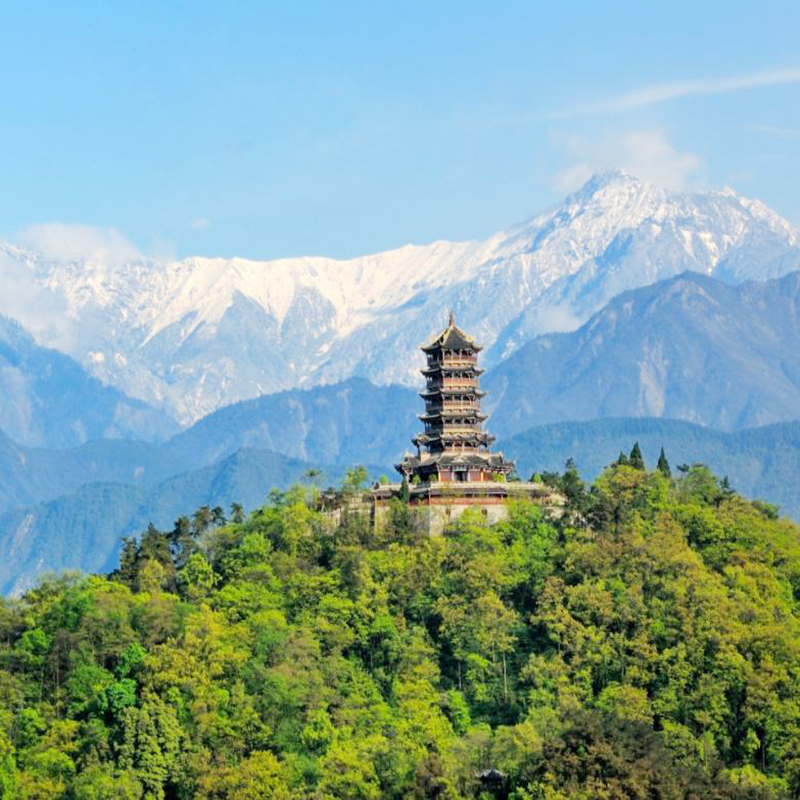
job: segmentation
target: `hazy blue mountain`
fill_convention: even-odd
[[[352,378],[341,383],[304,390],[291,390],[233,404],[209,415],[171,440],[167,447],[209,463],[243,447],[263,448],[320,463],[391,463],[411,446],[410,440],[420,425],[417,415],[424,405],[415,390],[397,385],[377,386],[362,378]]]
[[[80,568],[88,571],[109,568],[115,561],[120,536],[139,533],[150,522],[166,528],[178,517],[206,504],[227,507],[232,501],[243,502],[249,510],[263,502],[271,487],[284,487],[302,478],[310,463],[259,449],[242,449],[212,465],[193,469],[150,486],[115,483],[92,483],[55,500],[0,514],[0,591],[19,591],[46,570]],[[675,470],[681,462],[705,461],[718,473],[729,476],[735,488],[745,495],[779,504],[784,513],[800,520],[800,500],[795,489],[800,481],[800,423],[786,423],[726,434],[681,421],[662,419],[608,419],[579,423],[561,423],[537,427],[498,443],[498,448],[518,461],[520,473],[527,478],[533,471],[562,470],[566,458],[573,457],[586,478],[594,477],[623,450],[629,451],[634,441],[639,441],[649,466],[653,466],[662,444]],[[339,482],[345,468],[323,468],[325,484]],[[370,468],[371,474],[391,473],[390,462]]]
[[[416,417],[420,401],[414,390],[393,386],[377,387],[362,379],[352,379],[340,384],[303,391],[290,391],[247,401],[221,409],[164,444],[116,440],[96,440],[66,451],[27,447],[12,441],[0,431],[0,512],[51,500],[94,481],[115,482],[136,486],[149,486],[176,475],[215,463],[245,447],[269,450],[313,462],[348,464],[365,463],[390,465],[404,453],[419,422]]]
[[[177,431],[178,425],[164,413],[156,410],[142,401],[128,397],[118,390],[105,385],[90,375],[72,358],[56,351],[38,346],[30,335],[16,322],[0,316],[0,429],[16,441],[30,445],[55,448],[76,446],[90,439],[107,438],[136,438],[148,440],[162,440]]]
[[[48,500],[76,490],[85,484],[98,481],[117,482],[133,485],[147,485],[186,470],[187,461],[178,461],[160,445],[146,442],[122,440],[94,440],[76,448],[61,450],[27,447],[14,442],[0,430],[0,512]]]
[[[250,510],[263,503],[272,487],[283,488],[300,480],[312,466],[306,462],[263,450],[243,449],[211,466],[191,470],[152,486],[134,486],[117,483],[96,483],[85,485],[75,492],[51,501],[0,515],[0,592],[17,593],[34,583],[38,575],[48,571],[70,569],[89,571],[107,570],[115,566],[121,536],[138,534],[151,523],[168,529],[179,516],[191,513],[202,505],[221,506],[228,512],[231,502],[242,502]],[[322,467],[327,481],[340,482],[344,468]]]
[[[648,468],[654,468],[662,445],[676,475],[679,463],[704,462],[717,474],[728,476],[733,486],[744,495],[778,504],[786,515],[800,520],[800,495],[797,490],[800,480],[800,422],[778,424],[730,433],[720,432],[679,420],[642,418],[638,419],[604,419],[578,423],[560,423],[538,426],[498,443],[498,449],[516,460],[521,475],[526,479],[535,471],[562,471],[567,458],[573,458],[584,477],[592,479],[617,458],[621,450],[627,454],[636,440],[640,443]]]
[[[710,277],[690,272],[654,285],[620,294],[576,332],[536,337],[486,375],[487,407],[494,413],[489,424],[496,435],[507,436],[537,424],[618,416],[666,417],[682,419],[725,430],[733,430],[800,418],[800,272],[777,279],[732,286]]]

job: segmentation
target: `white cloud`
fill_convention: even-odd
[[[210,225],[210,221],[205,218],[198,218],[190,221],[189,227],[195,230],[202,230],[207,229]]]
[[[599,101],[556,112],[549,117],[552,119],[566,119],[598,113],[613,113],[637,109],[687,97],[728,93],[757,88],[800,83],[800,68],[793,67],[784,69],[716,79],[668,82],[647,86],[640,89],[599,100]]]
[[[620,168],[640,178],[663,188],[680,191],[695,187],[700,183],[703,164],[697,155],[679,152],[669,143],[661,132],[656,130],[636,130],[608,136],[600,141],[590,141],[584,137],[572,136],[558,142],[566,152],[567,159],[572,162],[553,177],[553,187],[561,192],[568,192],[580,187],[592,174],[602,171]]]
[[[93,336],[92,309],[82,308],[80,327],[69,313],[69,304],[62,290],[49,288],[38,281],[35,264],[40,258],[52,262],[94,262],[113,268],[122,264],[144,258],[134,245],[115,229],[60,223],[47,223],[28,227],[17,234],[16,239],[23,249],[0,245],[0,314],[16,319],[32,334],[38,343],[74,354],[82,349],[82,339]]]
[[[39,253],[48,260],[67,262],[80,260],[98,262],[112,266],[144,258],[135,246],[114,228],[99,228],[85,225],[58,223],[46,223],[32,226],[21,231],[17,238],[22,245]]]
[[[562,305],[549,305],[543,304],[536,309],[536,319],[537,325],[541,331],[545,331],[550,333],[561,332],[569,332],[577,329],[580,325],[582,321],[572,311],[566,303]]]
[[[74,323],[68,318],[66,298],[59,292],[50,290],[36,282],[33,268],[27,262],[22,255],[0,250],[0,314],[16,320],[26,328],[40,344],[66,350],[74,343]]]

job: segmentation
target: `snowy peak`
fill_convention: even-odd
[[[64,300],[70,331],[65,347],[99,377],[138,397],[156,401],[186,423],[233,401],[283,389],[333,382],[358,374],[379,383],[417,383],[419,363],[418,345],[443,321],[443,309],[454,308],[465,327],[487,347],[487,364],[495,363],[536,334],[576,328],[617,294],[690,270],[716,276],[730,283],[776,277],[800,267],[800,241],[792,226],[759,201],[745,199],[728,189],[709,193],[679,194],[660,190],[621,171],[598,174],[558,206],[483,241],[457,243],[441,241],[343,260],[309,257],[265,261],[194,257],[172,262],[137,259],[111,265],[98,258],[60,262],[4,244],[0,258],[27,270],[41,289]]]

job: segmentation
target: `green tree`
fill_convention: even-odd
[[[638,441],[634,443],[628,458],[628,465],[635,469],[644,471],[646,467],[644,460]]]
[[[665,454],[664,448],[662,445],[660,453],[657,464],[657,469],[664,477],[669,478],[671,477],[671,471],[669,463]]]
[[[343,484],[343,490],[347,493],[357,493],[362,487],[368,476],[368,473],[365,467],[358,465],[347,470]]]
[[[294,796],[288,784],[284,769],[272,753],[263,751],[253,753],[237,764],[219,767],[206,774],[201,780],[196,797],[200,800],[291,800]]]

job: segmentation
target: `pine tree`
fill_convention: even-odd
[[[634,444],[629,456],[629,464],[632,468],[643,471],[646,469],[645,463],[639,445],[638,441],[634,443]]]
[[[123,537],[121,550],[119,560],[119,566],[115,573],[115,577],[133,589],[135,584],[138,572],[139,560],[139,545],[135,538],[127,537]]]
[[[568,458],[565,464],[565,470],[560,482],[562,492],[564,493],[570,506],[579,511],[583,510],[587,496],[585,487],[573,458]]]
[[[666,457],[664,448],[662,445],[661,449],[657,464],[657,469],[664,477],[669,478],[671,477],[671,469],[668,461]]]
[[[400,498],[404,503],[408,503],[410,499],[410,491],[408,481],[406,476],[404,474],[401,486],[400,494]]]
[[[629,460],[622,450],[621,450],[617,459],[613,466],[629,466]]]

